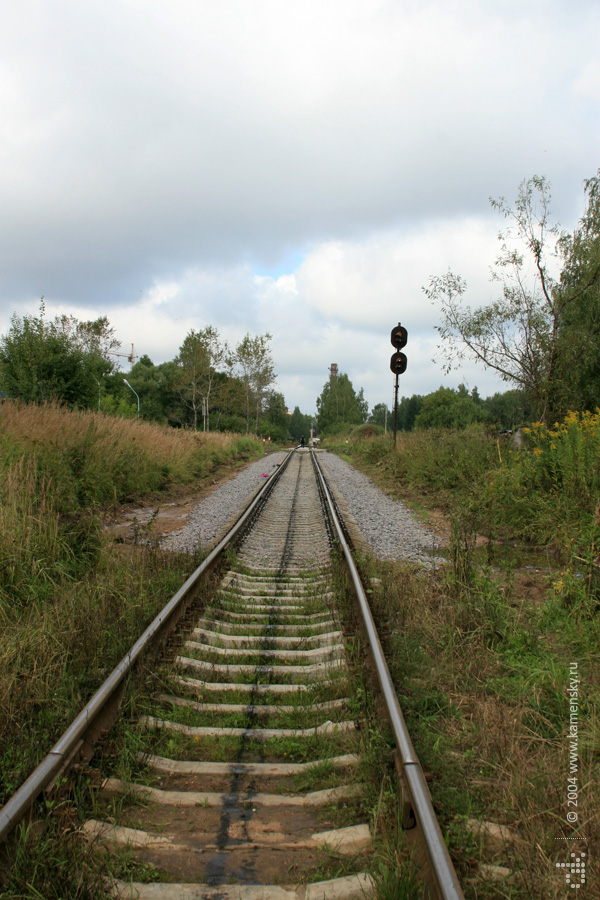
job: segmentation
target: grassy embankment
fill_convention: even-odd
[[[125,651],[180,584],[192,564],[190,558],[141,548],[132,563],[131,552],[105,539],[99,513],[108,506],[183,482],[196,486],[219,472],[263,453],[262,444],[255,439],[223,434],[191,434],[141,422],[68,411],[55,406],[39,407],[5,403],[0,406],[0,674],[0,803],[4,802],[45,753]]]
[[[99,512],[108,504],[139,497],[177,482],[197,483],[221,468],[263,453],[262,442],[222,435],[195,435],[124,420],[69,413],[56,408],[18,407],[7,403],[0,407],[2,450],[0,569],[0,617],[3,639],[0,655],[0,800],[6,799],[43,755],[136,636],[179,584],[192,565],[190,559],[143,546],[133,549],[108,542],[102,534]],[[120,876],[154,880],[156,873],[136,864],[127,850],[106,860],[78,839],[77,829],[97,804],[97,784],[75,776],[69,796],[50,794],[38,809],[39,820],[33,828],[20,830],[6,852],[0,851],[0,898],[97,899],[106,895],[103,879],[108,869]],[[376,722],[371,722],[365,747],[364,776],[370,788],[362,804],[366,817],[372,816],[377,845],[376,870],[382,895],[395,898],[420,896],[398,856],[394,836],[398,814],[393,779],[381,779],[381,757],[372,739],[377,736]],[[137,720],[142,694],[135,678],[124,700],[124,714],[111,733],[101,765],[129,774],[137,765],[135,736],[128,723]],[[352,870],[353,860],[326,858],[315,877],[332,877]],[[358,713],[366,687],[353,690]],[[315,784],[298,784],[298,790],[310,790]],[[344,804],[337,812],[342,816],[350,813]]]
[[[558,427],[533,426],[520,452],[479,430],[456,433],[417,432],[399,436],[395,453],[389,436],[365,436],[361,431],[330,445],[399,499],[417,502],[425,519],[431,509],[442,510],[450,527],[449,565],[432,575],[401,564],[364,560],[366,572],[382,580],[371,596],[400,698],[424,768],[434,773],[432,793],[468,897],[561,898],[570,892],[565,879],[572,852],[588,862],[586,890],[596,896],[600,847],[599,745],[596,708],[600,693],[600,415],[571,415]],[[495,837],[477,834],[483,821],[506,825],[510,831]],[[509,878],[480,864],[510,869]]]

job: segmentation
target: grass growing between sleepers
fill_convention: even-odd
[[[203,435],[90,413],[72,412],[55,405],[31,406],[6,401],[0,405],[0,723],[0,804],[4,803],[48,751],[97,688],[200,560],[143,547],[131,548],[110,543],[102,530],[102,516],[108,505],[158,492],[172,485],[186,483],[198,488],[206,480],[263,452],[257,440],[229,435]],[[32,827],[22,827],[0,851],[0,898],[104,897],[104,889],[87,863],[87,853],[72,835],[73,807],[48,798],[37,806]]]

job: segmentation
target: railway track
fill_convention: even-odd
[[[337,542],[353,567],[343,528],[314,453],[302,450],[291,452],[230,533],[174,597],[17,795],[0,812],[0,837],[6,836],[28,809],[35,796],[78,759],[90,757],[90,745],[115,714],[127,673],[157,634],[174,623],[205,571],[227,550],[228,569],[222,571],[217,590],[192,608],[200,610],[175,655],[161,664],[150,679],[152,691],[137,700],[138,715],[128,742],[135,750],[135,765],[127,777],[112,775],[102,782],[95,813],[84,822],[81,835],[102,853],[127,853],[131,878],[113,877],[106,882],[107,894],[144,900],[191,900],[213,897],[219,900],[316,900],[322,898],[349,900],[376,895],[377,885],[370,870],[372,836],[360,761],[365,747],[364,716],[356,687],[361,678],[346,653],[349,641],[337,608],[331,542]],[[434,815],[425,780],[403,721],[358,573],[351,567],[351,575],[396,746],[396,763],[404,797],[403,824],[416,827],[429,895],[446,899],[463,897]]]

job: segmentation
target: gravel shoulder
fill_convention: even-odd
[[[405,505],[389,497],[371,482],[369,478],[334,454],[322,450],[318,455],[328,478],[335,486],[336,497],[343,511],[353,519],[352,530],[358,529],[364,542],[374,555],[382,559],[402,559],[427,566],[436,565],[445,560],[435,557],[435,550],[440,547],[440,540],[433,532],[419,524]],[[286,455],[285,450],[271,454],[248,466],[234,478],[221,484],[193,507],[185,525],[162,538],[161,547],[175,551],[192,553],[199,547],[203,550],[210,549],[225,532],[228,524],[235,518],[275,467],[280,464]]]
[[[389,497],[366,476],[336,455],[325,451],[319,454],[319,459],[328,479],[335,485],[334,493],[340,494],[343,499],[342,506],[344,513],[349,513],[371,552],[380,559],[401,559],[429,566],[443,564],[445,560],[434,555],[441,545],[440,538],[432,531],[422,526],[404,504]]]
[[[222,483],[192,509],[184,526],[177,530],[173,531],[161,540],[161,547],[172,551],[193,553],[198,549],[205,551],[215,545],[220,537],[226,532],[228,523],[235,518],[246,505],[264,482],[266,476],[270,475],[286,456],[286,451],[280,451],[268,455],[249,465],[233,478]]]

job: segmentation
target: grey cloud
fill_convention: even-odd
[[[67,301],[120,303],[134,288],[196,264],[235,264],[244,253],[272,259],[293,243],[362,236],[371,230],[427,217],[481,210],[489,193],[501,193],[545,163],[549,176],[566,154],[584,174],[591,174],[585,137],[592,124],[564,95],[558,110],[562,127],[547,133],[555,86],[571,62],[556,62],[554,75],[542,63],[548,55],[529,40],[530,3],[506,16],[473,14],[473,4],[382,4],[333,3],[328,14],[310,2],[301,18],[293,7],[282,14],[280,4],[261,2],[251,14],[245,4],[217,5],[176,2],[169,11],[161,4],[83,4],[64,2],[19,4],[7,17],[4,41],[6,71],[17,86],[16,137],[8,126],[8,163],[1,172],[5,219],[0,252],[6,301],[44,289]],[[580,26],[567,18],[567,5],[555,4],[560,20],[541,25],[551,46],[577,35],[582,58],[589,44]]]
[[[73,305],[113,316],[143,303],[155,286],[173,281],[179,287],[154,313],[187,326],[204,316],[237,331],[277,329],[283,345],[288,331],[322,332],[329,317],[342,330],[361,324],[375,332],[395,309],[392,296],[402,272],[375,273],[371,246],[413,232],[427,239],[432,223],[456,221],[458,232],[467,215],[492,222],[487,196],[514,196],[519,180],[536,172],[551,178],[559,218],[569,228],[580,211],[581,181],[597,168],[597,95],[593,89],[600,10],[595,4],[548,0],[543,13],[535,0],[511,0],[500,7],[468,0],[336,0],[281,4],[280,0],[230,0],[226,3],[95,0],[23,0],[4,11],[0,42],[0,209],[0,313],[6,323],[11,312],[33,306],[42,293],[57,306]],[[280,313],[268,308],[250,276],[251,264],[268,268],[300,247],[308,260],[331,241],[343,243],[348,253],[340,281],[351,278],[361,253],[365,259],[364,278],[389,298],[367,324],[352,300],[345,315],[317,281],[294,302],[279,298]],[[331,329],[324,344],[304,335],[298,344],[303,352],[284,352],[280,368],[323,365],[314,357],[317,346],[329,355],[339,340]],[[401,283],[402,299],[425,330],[433,322],[420,293],[421,278],[412,266],[413,284]],[[431,274],[447,267],[432,259]]]

